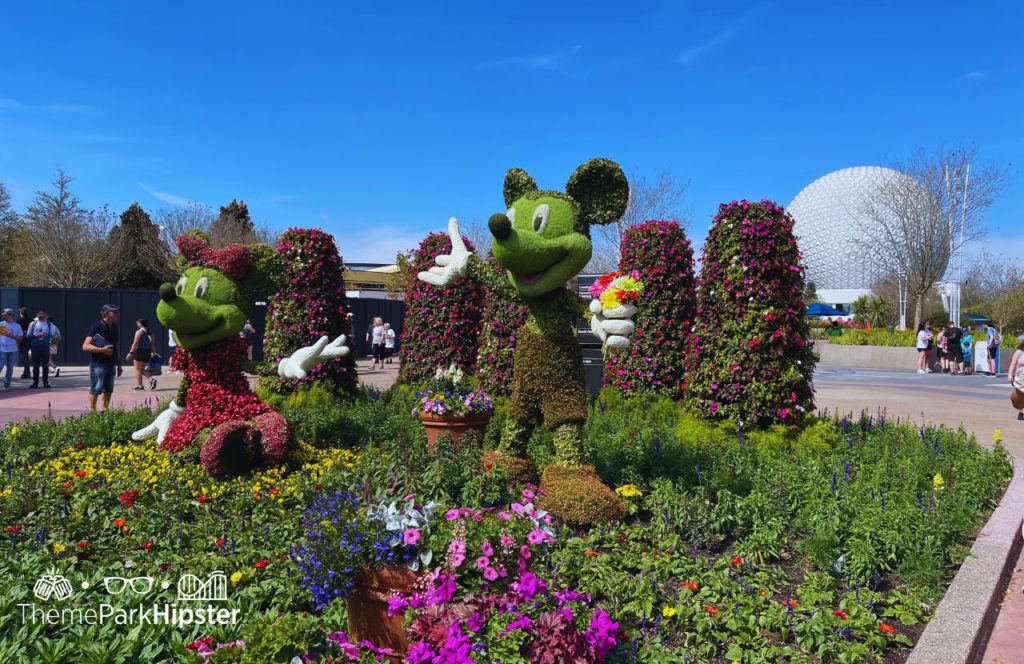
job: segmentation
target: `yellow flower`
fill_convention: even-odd
[[[664,618],[669,618],[676,615],[677,611],[674,607],[666,606],[662,610],[662,614]]]
[[[608,288],[601,294],[600,299],[601,307],[605,310],[617,307],[621,304],[619,297],[619,290],[615,288]]]
[[[66,546],[58,543],[54,543],[56,544],[53,544],[53,550],[55,554],[59,554],[65,551],[66,550]]]
[[[1002,442],[1002,436],[1000,428],[996,428],[993,433],[993,438],[994,442],[998,444]]]
[[[936,474],[933,479],[933,486],[936,491],[942,490],[944,487],[944,480],[941,474]]]
[[[237,585],[244,577],[244,573],[240,571],[236,571],[230,576],[230,580],[233,585]]]
[[[9,431],[11,438],[15,437],[19,434],[20,430],[18,426],[12,426]]]
[[[633,484],[628,484],[615,489],[616,493],[623,497],[629,498],[632,497],[639,497],[643,495],[639,488]]]

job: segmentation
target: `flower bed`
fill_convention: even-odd
[[[413,412],[417,399],[409,388],[365,392],[342,404],[295,396],[281,409],[307,441],[281,466],[234,479],[210,479],[195,463],[158,451],[153,443],[128,443],[128,434],[146,412],[91,415],[62,423],[26,423],[0,431],[0,462],[7,479],[0,493],[0,613],[13,617],[0,639],[5,661],[57,659],[212,662],[285,662],[308,655],[314,661],[377,661],[384,656],[349,635],[343,596],[354,565],[418,563],[423,578],[413,594],[395,598],[393,609],[406,615],[411,645],[408,661],[744,661],[901,661],[967,550],[970,536],[996,502],[1010,471],[1003,450],[985,451],[964,433],[867,419],[812,420],[804,428],[776,427],[762,432],[696,419],[671,400],[624,399],[608,391],[592,407],[586,432],[599,475],[629,506],[623,522],[586,529],[561,528],[535,506],[537,489],[510,486],[499,468],[480,472],[480,457],[506,419],[499,401],[485,441],[455,447],[442,440],[431,458]],[[151,602],[177,602],[175,583],[184,574],[226,573],[228,599],[216,605],[241,612],[236,625],[45,625],[20,619],[19,604],[45,605],[32,595],[33,586],[51,567],[70,581],[76,607],[105,601],[120,609]],[[325,523],[374,523],[390,536],[359,543],[357,557],[309,556]],[[156,583],[143,600],[128,592],[113,596],[104,589],[104,577],[150,577]],[[530,442],[530,456],[540,469],[554,456],[551,433],[538,429]],[[431,519],[421,507],[432,499],[441,505]],[[409,501],[379,503],[383,495],[411,497]]]

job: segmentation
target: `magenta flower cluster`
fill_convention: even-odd
[[[692,246],[684,230],[677,222],[653,220],[628,228],[622,236],[621,246],[620,273],[637,273],[644,284],[644,293],[636,304],[637,310],[634,320],[637,327],[626,352],[610,354],[606,358],[604,380],[605,386],[613,386],[630,395],[642,394],[680,399],[689,348],[688,342],[696,308],[696,296]]]
[[[417,383],[430,378],[437,367],[457,366],[470,375],[475,371],[483,312],[484,290],[479,280],[472,275],[464,277],[446,287],[439,287],[420,281],[417,274],[434,266],[436,256],[451,253],[451,241],[447,234],[430,233],[412,254],[406,290],[404,329],[401,339],[401,358],[400,379],[407,383]],[[464,238],[467,248],[473,250],[472,242]]]
[[[528,309],[524,301],[511,285],[506,270],[489,254],[482,272],[486,292],[477,366],[477,373],[481,386],[492,395],[510,396],[512,389],[512,379],[514,352],[518,335],[526,320]]]
[[[267,356],[279,360],[298,349],[312,344],[325,335],[332,339],[341,334],[352,334],[352,330],[347,329],[347,300],[343,278],[344,264],[332,236],[322,230],[290,228],[280,236],[276,249],[283,260],[283,274],[279,282],[282,287],[271,297],[268,305],[266,335],[264,346]],[[345,356],[331,359],[314,367],[303,381],[287,381],[288,386],[313,382],[326,383],[328,387],[352,390],[357,386],[354,354],[350,353]]]
[[[744,200],[720,205],[705,243],[698,289],[696,323],[692,331],[685,383],[685,398],[696,410],[710,417],[724,417],[747,423],[762,425],[793,422],[813,409],[812,377],[815,363],[803,299],[804,272],[790,214],[768,199],[755,203]]]

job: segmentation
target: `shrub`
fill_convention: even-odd
[[[768,199],[756,204],[745,200],[721,205],[705,241],[698,290],[697,322],[691,338],[692,350],[687,359],[687,401],[701,413],[714,418],[728,418],[761,425],[793,421],[813,409],[813,393],[810,384],[815,364],[803,300],[804,276],[790,215]]]
[[[284,262],[280,288],[270,299],[267,314],[266,338],[264,346],[267,356],[278,360],[289,355],[298,349],[312,344],[324,334],[332,339],[343,333],[351,334],[346,318],[347,308],[346,293],[342,277],[344,266],[333,238],[322,230],[291,228],[279,237],[277,250]],[[288,390],[318,382],[334,390],[353,391],[357,383],[354,353],[334,358],[316,366],[303,381],[280,381],[273,365],[263,380],[265,387],[275,386]]]
[[[401,342],[401,364],[399,380],[406,383],[414,383],[428,379],[438,367],[447,367],[453,364],[471,375],[475,372],[483,310],[484,290],[478,278],[469,275],[444,288],[420,281],[416,275],[434,266],[436,256],[451,253],[451,240],[445,233],[430,233],[412,254],[406,286],[406,314]],[[472,242],[464,238],[467,248],[473,250]]]
[[[913,348],[916,344],[916,333],[911,330],[863,329],[861,330],[845,330],[842,336],[830,338],[830,342],[836,345],[857,345],[899,347],[905,346]]]
[[[481,273],[485,291],[485,301],[478,359],[478,377],[482,388],[492,396],[511,395],[513,362],[516,338],[526,319],[528,309],[511,284],[503,267],[489,254]]]
[[[605,385],[616,387],[630,395],[643,393],[680,399],[686,359],[695,306],[693,252],[686,234],[676,221],[648,221],[627,229],[622,238],[620,268],[623,273],[638,272],[644,284],[644,295],[637,304],[635,320],[637,328],[626,353],[609,355],[605,365]]]

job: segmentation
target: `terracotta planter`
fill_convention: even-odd
[[[438,416],[420,412],[419,417],[425,429],[429,453],[433,454],[436,442],[442,434],[449,434],[457,444],[467,433],[475,431],[483,436],[491,416],[491,411],[463,416],[457,415]]]
[[[406,654],[410,645],[404,630],[404,619],[403,615],[387,616],[388,598],[393,592],[409,592],[420,575],[404,566],[377,569],[365,569],[361,571],[351,595],[345,600],[348,618],[349,639],[353,642],[366,640],[381,648],[391,648],[395,653],[393,662],[400,662],[402,656]]]

